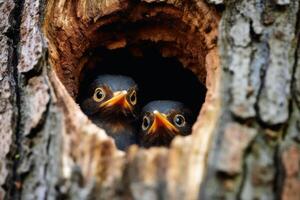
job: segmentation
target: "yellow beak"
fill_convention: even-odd
[[[100,107],[110,107],[118,105],[122,107],[123,108],[130,110],[132,109],[132,107],[128,102],[126,98],[127,94],[127,91],[125,90],[121,91],[118,91],[113,93],[113,97],[107,101],[101,104]]]
[[[156,110],[152,113],[154,113],[154,120],[148,132],[151,133],[155,133],[158,129],[163,127],[171,131],[176,133],[180,131],[173,125],[173,124],[169,122],[165,114],[162,114]]]

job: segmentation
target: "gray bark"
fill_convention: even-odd
[[[10,18],[13,14],[13,12],[15,5],[13,1],[0,1],[0,13],[4,13],[0,15],[0,61],[1,65],[0,74],[0,121],[1,119],[0,128],[0,173],[0,199],[3,199],[6,193],[5,189],[2,186],[6,184],[6,179],[13,176],[13,161],[17,157],[9,152],[14,152],[16,145],[13,144],[16,140],[16,134],[18,114],[18,110],[16,90],[17,86],[16,84],[15,73],[16,61],[15,63],[16,53],[15,46],[16,44],[14,34],[14,26]]]
[[[186,34],[199,33],[202,38],[200,46],[205,54],[201,54],[199,49],[193,50],[199,41],[190,42],[168,32],[151,32],[144,34],[142,39],[165,40],[164,35],[178,46],[187,46],[184,52],[171,52],[169,47],[162,51],[164,55],[175,55],[202,80],[205,73],[208,90],[205,104],[193,128],[192,136],[175,138],[170,149],[162,148],[141,149],[135,146],[125,153],[117,150],[112,139],[107,136],[104,131],[93,125],[80,110],[72,97],[76,96],[77,73],[80,63],[74,63],[74,58],[81,58],[88,46],[98,38],[91,33],[107,21],[107,17],[128,9],[128,1],[109,0],[105,1],[87,0],[68,1],[42,0],[0,0],[0,145],[0,199],[182,199],[300,199],[300,44],[299,40],[300,12],[299,0],[255,1],[212,1],[178,1],[168,0],[164,1],[144,0],[145,5],[153,4],[153,14],[158,1],[163,5],[162,11],[175,16],[190,26]],[[204,63],[196,65],[185,57],[193,53]],[[217,12],[214,5],[224,4],[225,10]],[[121,42],[106,44],[111,48],[122,45]],[[218,25],[219,14],[223,17]],[[218,33],[218,48],[215,42]],[[62,51],[65,47],[70,51]]]
[[[298,88],[293,85],[297,85],[299,62],[299,1],[277,1],[277,4],[267,1],[226,1],[226,8],[223,14],[220,24],[219,38],[220,56],[222,72],[223,113],[220,118],[220,124],[216,130],[213,147],[209,154],[208,169],[205,181],[201,188],[200,196],[204,199],[298,199],[300,195],[299,190],[299,115],[299,104],[297,105]]]

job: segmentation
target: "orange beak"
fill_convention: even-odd
[[[132,109],[132,107],[128,102],[126,98],[127,94],[127,91],[125,90],[121,91],[118,91],[113,93],[113,97],[107,101],[101,104],[100,107],[110,107],[115,106],[117,105],[122,107],[123,108],[130,110]]]
[[[165,128],[173,132],[179,132],[179,131],[173,124],[169,122],[165,114],[162,114],[156,110],[152,113],[154,113],[154,120],[151,127],[150,128],[148,132],[150,133],[154,133],[160,128]]]

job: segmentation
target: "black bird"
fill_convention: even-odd
[[[173,101],[152,101],[145,106],[142,110],[141,116],[141,130],[139,134],[141,145],[145,147],[158,146],[169,146],[173,138],[177,135],[189,135],[191,132],[192,118],[192,114],[190,110],[186,106],[179,102]]]
[[[83,98],[81,105],[81,107],[85,114],[97,125],[105,130],[107,134],[115,139],[116,145],[120,150],[125,150],[132,144],[136,144],[138,140],[136,125],[137,116],[136,112],[137,96],[137,84],[130,77],[118,75],[100,75],[92,82]]]

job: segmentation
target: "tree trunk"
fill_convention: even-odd
[[[144,0],[138,1],[120,0],[7,0],[0,2],[0,100],[0,199],[168,199],[300,199],[300,19],[300,6],[298,0],[284,0],[264,1],[244,0],[238,1],[206,0],[179,1],[171,0]],[[129,45],[140,45],[142,40],[148,40],[157,44],[162,41],[166,46],[161,47],[161,54],[166,57],[174,56],[206,84],[207,90],[205,102],[193,127],[192,135],[185,137],[176,137],[169,148],[157,148],[143,149],[133,145],[127,152],[117,151],[113,139],[87,119],[74,100],[77,96],[82,68],[89,58],[86,52],[100,44],[109,49],[117,49]],[[155,17],[159,19],[150,25],[144,27],[126,26],[137,21],[144,22]],[[116,38],[109,38],[105,31],[118,26],[122,27]],[[176,27],[164,25],[169,19]]]

